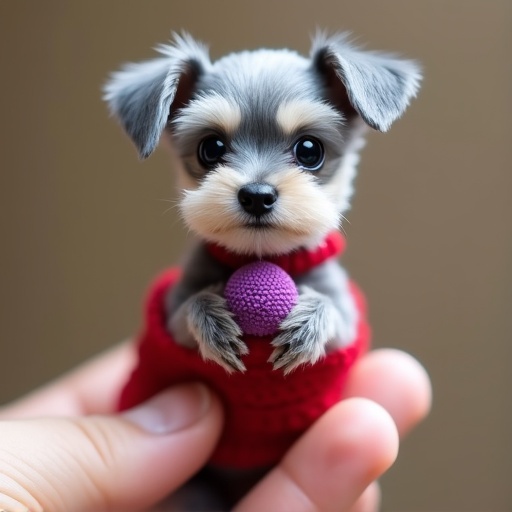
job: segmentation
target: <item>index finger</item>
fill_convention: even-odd
[[[395,349],[378,349],[368,353],[355,364],[349,375],[344,394],[344,398],[357,397],[363,397],[374,401],[386,409],[394,420],[401,436],[409,431],[427,416],[431,407],[432,397],[432,388],[428,374],[421,364],[409,354]]]
[[[289,451],[280,463],[267,474],[235,508],[236,512],[278,511],[315,512],[336,510],[343,511],[350,510],[367,487],[391,466],[397,454],[398,446],[398,435],[392,419],[384,409],[370,400],[358,398],[351,398],[338,403],[323,415]]]
[[[86,362],[70,372],[21,398],[0,408],[0,419],[23,418],[54,415],[62,416],[96,414],[107,414],[114,411],[121,390],[136,362],[136,347],[132,342],[126,341],[106,351]]]

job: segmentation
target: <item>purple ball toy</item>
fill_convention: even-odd
[[[280,324],[289,313],[298,300],[298,291],[292,278],[280,267],[270,262],[261,261],[242,266],[232,274],[225,287],[225,296],[229,308],[234,315],[237,322],[245,334],[260,336],[273,335],[278,329]]]

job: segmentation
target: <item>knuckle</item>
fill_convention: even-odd
[[[101,419],[92,416],[85,418],[80,418],[75,421],[75,427],[79,430],[90,445],[92,450],[97,456],[105,470],[111,470],[115,465],[116,459],[112,445],[112,436],[109,430]]]
[[[118,472],[119,466],[114,446],[121,438],[120,436],[115,442],[110,431],[102,420],[92,416],[85,418],[80,418],[73,421],[73,426],[78,431],[85,443],[84,448],[81,452],[81,456],[76,459],[85,478],[89,481],[91,493],[95,494],[94,501],[102,504],[107,505],[112,501],[106,483],[108,480],[107,476]]]

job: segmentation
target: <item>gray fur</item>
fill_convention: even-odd
[[[269,359],[275,369],[284,368],[286,374],[300,366],[306,364],[313,364],[325,355],[325,348],[328,341],[334,338],[335,334],[334,329],[337,313],[331,300],[327,297],[308,287],[303,286],[299,290],[299,299],[297,304],[280,326],[281,333],[273,339],[272,344],[275,348]]]
[[[313,364],[328,351],[348,345],[354,340],[357,330],[358,313],[348,288],[349,282],[346,274],[336,261],[331,260],[318,266],[306,274],[298,277],[295,281],[299,290],[299,300],[288,316],[280,325],[280,334],[273,340],[272,345],[276,347],[269,360],[274,365],[274,369],[283,368],[287,374],[303,364]]]
[[[258,50],[228,55],[213,64],[211,73],[202,75],[198,81],[196,95],[203,97],[219,95],[228,98],[233,98],[242,111],[242,122],[238,130],[229,140],[231,150],[226,155],[226,164],[247,176],[247,181],[264,182],[268,176],[289,165],[289,150],[297,138],[297,134],[284,135],[276,123],[276,112],[281,104],[290,100],[303,99],[312,102],[326,102],[318,75],[311,69],[309,60],[289,50]],[[349,136],[341,115],[338,122],[317,123],[317,136],[323,140],[326,152],[331,156],[319,175],[319,179],[334,173],[342,153],[345,141]],[[175,145],[194,177],[201,173],[196,160],[198,133],[190,133],[180,130],[180,118],[187,113],[183,111],[173,122],[171,127]]]
[[[357,309],[349,289],[350,284],[348,275],[336,260],[332,259],[314,268],[307,273],[297,277],[295,281],[299,288],[304,287],[311,288],[330,299],[339,316],[336,319],[337,324],[335,328],[336,336],[327,342],[329,347],[338,348],[348,345],[354,338],[356,334],[358,318],[358,314]]]
[[[158,51],[166,57],[145,62],[127,64],[122,70],[112,74],[104,89],[104,98],[108,103],[112,114],[116,116],[137,147],[141,158],[147,158],[154,150],[167,123],[180,80],[185,73],[190,73],[192,82],[200,74],[210,67],[210,62],[205,48],[186,35],[181,37],[176,34],[174,46],[159,46]]]
[[[181,203],[182,210],[188,196],[187,210],[198,224],[188,224],[206,240],[222,243],[229,249],[237,238],[250,245],[237,245],[233,250],[269,256],[319,242],[336,223],[349,204],[364,124],[384,132],[403,112],[419,88],[420,70],[416,62],[399,59],[392,55],[363,51],[349,43],[344,35],[315,38],[309,59],[288,50],[260,50],[230,54],[211,64],[205,47],[187,35],[176,36],[173,45],[159,47],[162,58],[139,64],[132,64],[112,76],[105,88],[105,99],[137,147],[142,158],[151,154],[165,130],[170,138],[192,184]],[[229,372],[246,370],[240,358],[247,352],[240,330],[227,308],[221,291],[232,271],[212,258],[201,240],[185,263],[182,278],[165,299],[168,325],[177,342],[192,349],[198,348],[204,358],[217,362]],[[354,340],[358,319],[347,276],[336,261],[328,261],[295,279],[300,292],[298,303],[283,322],[272,344],[275,349],[270,358],[275,368],[289,372],[301,365],[315,362],[331,349],[349,344]],[[279,182],[279,176],[288,176],[290,169],[295,172],[293,186],[288,185],[287,208],[281,193],[274,209],[256,231],[250,227],[248,213],[243,211],[229,183],[213,179],[223,177],[237,186],[252,183]],[[304,134],[322,141],[326,159],[320,170],[306,174],[293,157],[293,144]],[[207,123],[191,108],[210,108],[220,98],[235,106],[237,120],[225,134],[218,126]],[[214,134],[223,137],[227,150],[220,165],[206,170],[199,162],[197,152],[202,138]],[[314,112],[314,118],[287,132],[276,117],[279,107],[293,101],[305,102]],[[232,224],[221,241],[215,238],[217,225],[207,233],[198,229],[212,219],[207,202],[217,198],[215,219]],[[293,236],[300,228],[307,232],[300,239]],[[221,196],[218,183],[226,193]]]
[[[313,363],[327,351],[348,345],[355,337],[358,318],[357,310],[348,289],[349,281],[345,272],[335,260],[330,260],[295,279],[300,292],[298,304],[280,326],[281,332],[272,343],[276,348],[270,359],[275,369],[284,368],[287,373],[305,363]],[[239,358],[244,352],[244,346],[240,341],[241,332],[232,319],[221,296],[223,285],[233,271],[213,258],[202,244],[198,244],[191,251],[184,265],[184,275],[167,296],[166,301],[169,328],[177,342],[189,348],[198,348],[206,359],[213,359],[229,371],[241,370],[243,366]],[[211,329],[217,325],[217,331]],[[193,336],[192,332],[201,334]]]
[[[336,328],[337,336],[335,340],[330,340],[334,346],[338,347],[347,345],[354,339],[358,317],[357,309],[349,289],[350,285],[348,275],[336,260],[332,259],[314,268],[306,274],[296,277],[295,282],[298,287],[306,286],[313,289],[329,298],[340,315],[340,322]]]
[[[168,319],[168,329],[172,332],[176,342],[188,348],[198,348],[205,359],[211,359],[222,365],[229,372],[236,370],[243,371],[244,367],[238,356],[246,352],[246,347],[239,339],[242,333],[227,309],[225,301],[221,296],[224,284],[232,271],[217,262],[208,252],[203,244],[198,244],[190,252],[183,266],[185,270],[183,277],[172,289],[166,298],[166,308]]]
[[[421,76],[419,66],[413,61],[399,59],[390,54],[363,51],[348,43],[345,35],[339,35],[329,38],[320,35],[314,40],[310,60],[288,50],[260,50],[229,55],[211,64],[205,47],[185,34],[176,37],[173,45],[162,45],[157,49],[166,57],[137,64],[129,64],[122,70],[113,74],[106,85],[104,98],[136,145],[142,158],[149,156],[156,146],[168,120],[179,83],[185,73],[192,72],[189,96],[215,93],[227,98],[234,98],[243,110],[243,124],[238,147],[254,146],[265,151],[274,148],[277,132],[274,121],[276,109],[284,100],[301,98],[324,101],[329,96],[322,72],[331,68],[345,88],[351,105],[369,126],[384,132],[403,112],[418,89]]]
[[[363,51],[348,42],[346,33],[329,38],[321,34],[315,39],[311,52],[311,57],[315,68],[324,74],[326,70],[332,69],[339,80],[343,83],[351,105],[369,126],[380,131],[387,131],[395,120],[400,117],[418,91],[421,78],[421,71],[419,65],[414,61],[401,59],[392,54]]]
[[[242,331],[233,318],[233,314],[226,308],[226,300],[217,293],[205,290],[198,293],[189,299],[188,304],[187,320],[188,326],[197,341],[200,352],[204,359],[214,361],[226,369],[229,373],[233,371],[245,371],[245,367],[239,357],[248,352],[247,346],[241,341]]]
[[[265,89],[263,89],[260,96],[255,94],[251,101],[240,101],[243,122],[236,133],[229,137],[230,149],[225,158],[227,164],[246,176],[248,182],[264,182],[271,175],[288,166],[290,162],[290,149],[297,138],[297,134],[284,134],[276,124],[276,114],[279,103],[294,98],[288,90],[288,95],[282,94],[283,99],[275,102],[271,96],[266,103],[264,97]],[[316,125],[304,127],[304,131],[314,132],[317,138],[323,141],[324,148],[328,156],[326,163],[316,176],[322,182],[326,181],[336,172],[346,144],[351,140],[350,130],[345,124],[341,115],[334,123],[331,117],[324,122],[319,118]],[[200,179],[204,174],[204,170],[197,161],[198,134],[207,133],[207,130],[184,130],[180,124],[187,111],[183,111],[172,122],[173,132],[172,137],[187,170],[192,177]],[[310,102],[324,103],[324,99],[312,98]],[[225,94],[235,94],[235,91],[226,91]],[[252,122],[246,122],[249,117]]]
[[[357,330],[358,313],[349,289],[349,281],[345,272],[335,260],[330,260],[325,263],[316,267],[309,272],[298,277],[295,281],[299,290],[299,302],[281,324],[280,328],[281,332],[273,341],[272,345],[276,348],[272,354],[269,361],[274,364],[274,368],[284,368],[287,373],[304,364],[312,364],[328,351],[348,345],[354,340]]]
[[[172,292],[166,299],[166,307],[168,314],[176,310],[183,303],[195,294],[205,289],[227,281],[232,271],[212,257],[203,243],[197,243],[192,246],[185,259],[182,266],[185,270],[179,282],[173,287]]]

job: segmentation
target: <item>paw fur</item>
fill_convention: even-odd
[[[246,344],[241,340],[242,332],[240,328],[234,320],[233,314],[227,310],[225,298],[206,290],[197,294],[190,303],[188,310],[187,323],[190,331],[197,341],[202,358],[214,361],[226,369],[228,373],[235,371],[245,371],[246,369],[239,356],[249,353]]]
[[[280,334],[272,341],[272,345],[275,349],[269,359],[275,369],[283,368],[286,375],[298,367],[307,364],[313,364],[325,356],[327,344],[341,335],[343,330],[343,322],[339,313],[330,298],[305,286],[300,288],[300,294],[298,303],[280,325]]]

